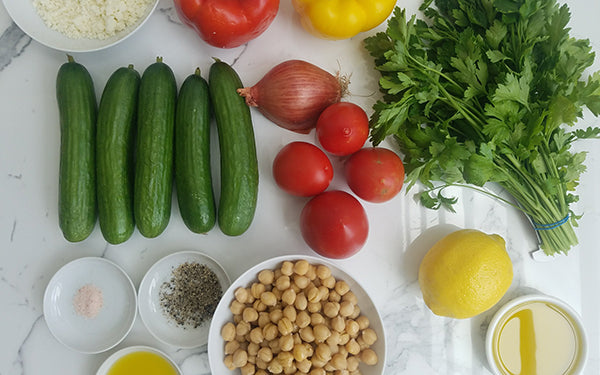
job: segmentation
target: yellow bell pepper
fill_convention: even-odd
[[[299,14],[303,27],[312,33],[322,38],[329,39],[346,39],[354,36],[361,32],[367,31],[374,28],[383,22],[391,13],[396,3],[396,0],[291,0],[295,9]]]

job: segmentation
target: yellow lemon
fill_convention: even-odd
[[[418,279],[425,303],[437,315],[462,319],[472,317],[489,309],[499,301],[511,285],[513,276],[512,263],[507,253],[504,240],[501,236],[494,234],[489,235],[480,231],[471,229],[462,229],[454,232],[446,236],[436,243],[426,254],[420,265]]]

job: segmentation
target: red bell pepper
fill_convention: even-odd
[[[197,31],[201,38],[209,44],[221,48],[231,48],[239,46],[257,37],[267,29],[274,19],[279,9],[279,0],[174,0],[175,7],[180,18],[183,22]]]

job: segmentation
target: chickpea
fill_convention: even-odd
[[[324,315],[330,318],[337,316],[340,310],[340,304],[336,302],[327,302],[323,307],[323,311]]]
[[[277,303],[277,298],[273,292],[265,292],[260,295],[260,301],[263,303],[267,306],[275,306]]]
[[[260,311],[262,312],[259,312],[258,321],[258,325],[259,327],[263,327],[268,323],[270,322],[270,314],[264,311]]]
[[[238,287],[234,292],[234,296],[237,301],[243,304],[247,302],[250,295],[249,291],[245,288],[241,287]]]
[[[344,281],[342,280],[338,280],[340,281],[337,281],[334,288],[337,293],[341,296],[345,295],[350,289],[349,285]]]
[[[265,269],[265,270],[260,271],[258,275],[258,279],[261,283],[265,285],[269,285],[273,283],[274,279],[274,271],[270,270]]]
[[[265,284],[259,283],[253,283],[251,286],[250,291],[250,293],[254,299],[259,299],[262,294],[266,291],[266,287]]]
[[[291,334],[287,334],[279,337],[279,346],[282,351],[291,351],[294,347],[294,340],[292,335]]]
[[[308,287],[310,283],[310,279],[307,277],[303,275],[294,275],[293,279],[295,284],[301,289],[304,289]]]
[[[267,305],[264,304],[260,299],[256,299],[252,305],[254,309],[258,312],[263,312],[267,310]]]
[[[258,320],[258,311],[251,307],[248,307],[243,310],[242,315],[244,321],[250,323],[254,322]]]
[[[329,296],[328,299],[329,301],[338,303],[340,302],[342,297],[334,290],[330,290]]]
[[[321,279],[322,280],[329,278],[331,275],[331,271],[329,267],[324,265],[318,265],[316,271],[317,277]]]
[[[281,364],[284,369],[292,366],[294,359],[294,357],[292,353],[288,351],[281,351],[277,356],[277,361]]]
[[[248,358],[249,362],[256,362],[253,360],[251,361],[251,359],[256,357],[257,354],[259,349],[260,349],[260,345],[256,343],[250,342],[246,350],[248,354]]]
[[[321,284],[330,289],[333,289],[335,286],[336,281],[335,277],[334,277],[330,275],[330,276],[324,279],[322,279]]]
[[[225,356],[224,360],[224,364],[228,369],[233,370],[236,368],[233,363],[233,355],[230,354],[230,355]]]
[[[296,362],[296,366],[298,371],[303,374],[307,374],[309,372],[312,365],[311,361],[307,359],[304,359],[304,360]]]
[[[269,341],[273,340],[277,337],[278,333],[278,329],[277,326],[272,323],[269,323],[263,327],[263,335],[265,340]]]
[[[361,336],[365,343],[370,346],[374,344],[377,340],[377,336],[376,332],[372,329],[370,328],[366,328],[368,329],[363,330]]]
[[[329,338],[326,340],[327,344],[331,347],[336,347],[340,344],[341,338],[341,334],[338,332],[334,330],[331,334]]]
[[[295,306],[297,310],[304,310],[307,308],[308,302],[306,297],[302,291],[300,294],[297,294],[296,299],[294,305]]]
[[[354,311],[354,305],[352,302],[348,301],[342,301],[340,304],[339,316],[340,315],[344,317],[349,317]]]
[[[262,370],[266,370],[269,363],[264,361],[258,357],[256,359],[256,364],[257,369]],[[257,375],[259,372],[260,371],[257,371]],[[267,373],[265,372],[264,372],[265,374]]]
[[[318,287],[319,293],[320,295],[319,300],[322,301],[328,300],[330,291],[330,289],[322,285]]]
[[[358,300],[355,294],[350,290],[349,289],[342,297],[342,301],[346,301],[351,302],[354,304],[358,304]]]
[[[224,353],[227,354],[233,354],[236,350],[240,348],[240,344],[238,341],[234,340],[233,340],[231,341],[230,341],[225,344]]]
[[[273,309],[269,314],[269,317],[272,323],[277,324],[283,316],[283,313],[281,309],[275,308],[277,309]]]
[[[315,281],[317,278],[316,270],[316,266],[312,265],[309,265],[309,267],[305,275],[306,276],[312,281]]]
[[[296,375],[297,373],[296,365],[293,361],[290,367],[284,368],[284,374],[289,375]]]
[[[307,310],[312,313],[316,313],[322,310],[322,304],[319,302],[309,302],[307,305]]]
[[[296,274],[301,275],[305,275],[308,271],[310,267],[308,261],[304,260],[298,260],[294,265],[293,270]]]
[[[345,356],[341,353],[337,353],[332,356],[332,358],[330,362],[334,369],[339,370],[347,369],[347,361]]]
[[[368,328],[370,324],[370,323],[369,319],[365,316],[364,315],[356,318],[356,322],[359,324],[359,328],[360,330],[364,330]]]
[[[377,364],[378,360],[377,354],[372,349],[368,348],[361,352],[360,357],[361,361],[368,365],[373,365]]]
[[[319,313],[312,313],[310,316],[310,323],[313,327],[320,324],[324,324],[325,322],[325,318]]]
[[[331,358],[332,357],[332,353],[330,348],[327,344],[321,343],[319,343],[316,347],[314,351],[313,360],[316,359],[324,362],[328,362]]]
[[[350,372],[346,369],[342,369],[340,370],[335,370],[333,374],[334,375],[350,375]]]
[[[281,268],[280,268],[282,275],[290,276],[293,274],[293,270],[294,266],[292,262],[288,261],[284,261],[282,264]]]
[[[319,359],[316,359],[313,355],[313,358],[311,358],[312,366],[313,369],[323,369],[324,367],[327,363],[326,361],[323,361]],[[312,375],[312,372],[311,373]]]
[[[282,351],[281,350],[280,344],[278,339],[273,339],[275,340],[269,341],[268,345],[272,352],[274,356],[275,356]]]
[[[360,315],[361,311],[359,306],[355,304],[354,307],[354,311],[349,317],[349,318],[354,319],[358,318]]]
[[[292,285],[291,282],[290,277],[287,275],[283,275],[281,276],[275,280],[275,285],[274,283],[275,288],[280,290],[282,291],[288,289]]]
[[[250,331],[249,338],[252,343],[260,344],[264,341],[264,337],[263,332],[261,327],[255,327]]]
[[[236,326],[236,335],[241,336],[243,336],[249,333],[251,329],[251,327],[250,323],[247,322],[242,320]]]
[[[347,320],[346,323],[346,327],[345,331],[352,337],[356,337],[358,334],[360,329],[359,325],[356,321],[352,320]]]
[[[320,302],[321,298],[320,289],[314,286],[311,286],[306,289],[305,294],[309,302],[313,303],[318,302]]]
[[[299,328],[304,328],[308,326],[311,322],[311,319],[309,315],[306,311],[299,311],[300,312],[297,312],[296,322],[295,320],[296,324]]]
[[[241,349],[238,349],[233,353],[232,358],[232,363],[235,368],[240,368],[246,365],[248,360],[248,354],[245,350]]]
[[[254,364],[248,363],[240,369],[241,373],[241,375],[253,375],[256,373],[256,369]]]
[[[355,339],[350,339],[348,343],[345,346],[346,349],[348,353],[353,355],[357,355],[359,354],[361,349],[359,344],[357,343]]]
[[[340,339],[339,337],[338,345],[345,345],[349,342],[351,338],[349,334],[345,332],[344,332],[340,334]]]
[[[228,322],[222,327],[221,334],[222,338],[227,342],[232,341],[235,339],[236,332],[236,328],[234,324],[232,322]]]
[[[283,292],[281,296],[281,299],[283,303],[289,305],[293,305],[295,301],[296,297],[296,291],[292,288],[290,287]]]
[[[280,334],[283,335],[288,335],[292,333],[294,329],[294,326],[292,322],[286,317],[282,317],[277,324],[278,329]]]
[[[294,345],[303,343],[302,339],[300,337],[299,332],[298,334],[297,332],[292,335],[294,340]]]
[[[332,328],[333,329],[338,332],[343,332],[346,326],[345,319],[340,315],[341,316],[337,316],[331,319],[330,324]]]
[[[277,302],[278,304],[281,299],[281,298],[283,291],[279,289],[275,288],[270,291],[275,295],[277,299]]]
[[[313,328],[309,325],[299,330],[299,334],[303,341],[309,343],[313,342],[315,339]]]
[[[273,359],[273,354],[270,348],[268,347],[261,347],[257,353],[257,358],[258,358],[263,361],[268,363],[269,362]]]
[[[347,369],[351,372],[358,370],[358,369],[360,362],[359,358],[356,356],[349,356],[347,359]]]
[[[255,375],[267,375],[269,374],[265,371],[266,367],[266,363],[264,368],[259,368],[256,373]]]
[[[317,342],[323,342],[328,338],[331,336],[331,332],[329,328],[324,324],[320,324],[313,327],[313,331],[316,343]]]
[[[240,315],[245,307],[245,305],[236,300],[233,300],[230,306],[230,311],[231,311],[233,315]]]
[[[283,316],[287,318],[292,322],[296,322],[297,312],[294,306],[292,305],[287,305],[283,310]]]
[[[308,357],[308,352],[306,346],[303,344],[297,344],[293,346],[293,348],[292,353],[295,361],[299,362],[304,360]]]
[[[272,374],[281,374],[283,371],[283,367],[279,361],[275,358],[268,364],[267,370]]]

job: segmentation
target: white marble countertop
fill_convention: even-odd
[[[161,345],[146,330],[138,318],[130,335],[117,347],[103,354],[87,355],[68,350],[52,337],[42,314],[42,293],[53,274],[68,261],[85,256],[101,256],[116,262],[128,272],[137,287],[149,266],[165,255],[181,249],[202,250],[222,263],[233,280],[251,266],[272,256],[290,254],[314,254],[304,243],[299,233],[298,218],[303,199],[292,198],[276,188],[269,169],[276,152],[291,140],[314,140],[314,134],[302,136],[278,128],[253,111],[259,154],[260,183],[258,213],[248,233],[231,239],[215,228],[207,235],[194,235],[185,227],[174,204],[172,219],[166,231],[156,239],[144,239],[137,231],[127,243],[114,247],[105,242],[98,227],[86,241],[74,244],[65,241],[57,225],[57,204],[59,132],[55,90],[56,71],[65,60],[65,53],[49,49],[23,34],[0,4],[0,197],[0,375],[32,374],[91,375],[110,354],[123,347],[140,344],[154,346],[171,354],[187,375],[209,375],[206,346],[193,350],[179,350]],[[417,269],[424,250],[450,226],[478,229],[505,237],[515,272],[514,282],[504,300],[532,289],[566,300],[582,315],[590,341],[589,358],[585,374],[600,374],[600,257],[597,234],[600,217],[600,199],[596,196],[600,180],[600,147],[594,140],[577,143],[575,148],[588,151],[587,168],[578,190],[580,200],[573,208],[584,215],[577,232],[581,243],[568,254],[543,263],[532,260],[528,253],[537,247],[536,237],[523,215],[491,199],[470,191],[456,190],[460,200],[455,213],[422,209],[410,195],[401,194],[385,205],[365,204],[371,227],[368,241],[360,254],[338,263],[358,280],[371,295],[384,320],[388,348],[385,374],[489,374],[482,341],[493,309],[469,320],[452,320],[433,315],[423,303],[417,281]],[[367,33],[346,41],[324,41],[307,34],[301,27],[288,0],[283,0],[276,20],[262,36],[244,46],[226,51],[209,47],[178,21],[170,0],[162,0],[153,15],[141,30],[123,43],[102,51],[74,56],[91,71],[99,95],[107,77],[118,67],[132,63],[140,72],[159,55],[173,68],[179,85],[198,65],[206,74],[214,56],[233,64],[245,83],[254,84],[272,66],[289,58],[304,58],[332,72],[352,72],[351,100],[370,111],[378,85],[372,62],[361,43]],[[594,50],[600,53],[600,2],[569,0],[573,36],[590,39]],[[415,14],[420,2],[408,0],[399,3]],[[347,189],[338,175],[331,186]],[[597,120],[588,115],[582,126],[597,124]],[[600,58],[592,68],[600,70]]]

